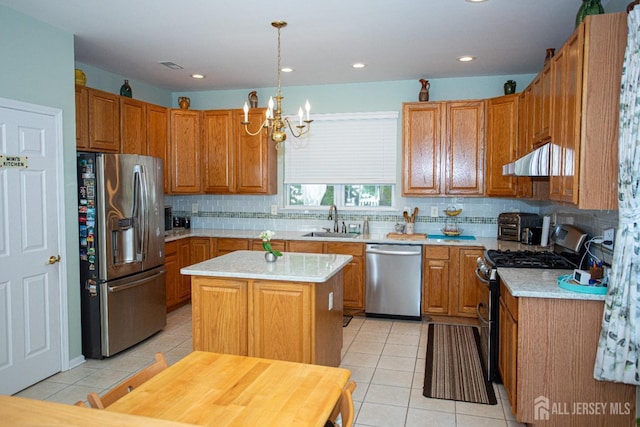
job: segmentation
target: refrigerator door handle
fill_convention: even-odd
[[[151,276],[129,283],[125,285],[113,286],[108,286],[107,288],[109,293],[119,292],[123,291],[139,286],[149,283],[153,278],[160,276],[166,273],[166,270],[161,270]]]
[[[149,211],[150,207],[147,174],[146,168],[142,165],[137,165],[139,169],[140,196],[139,200],[140,204],[140,211],[141,225],[140,234],[141,238],[140,245],[141,257],[143,261],[147,259],[147,254],[149,246]]]
[[[144,194],[143,169],[141,165],[136,164],[133,169],[133,201],[132,205],[133,209],[132,216],[136,222],[135,226],[137,238],[136,247],[136,258],[140,261],[144,260],[145,248],[146,246],[144,241],[145,221],[144,215],[145,209]]]

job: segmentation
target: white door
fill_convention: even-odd
[[[0,186],[0,394],[13,394],[61,370],[62,363],[61,342],[62,315],[61,270],[64,266],[57,261],[62,249],[60,237],[61,229],[60,207],[62,203],[62,185],[58,169],[61,168],[57,150],[61,150],[61,113],[57,110],[0,99]]]

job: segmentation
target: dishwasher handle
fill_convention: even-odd
[[[406,256],[421,256],[421,252],[419,251],[409,251],[387,250],[383,250],[372,248],[366,249],[366,253],[385,255]]]

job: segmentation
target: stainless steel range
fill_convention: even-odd
[[[554,228],[551,238],[555,243],[555,251],[507,250],[487,250],[483,257],[478,258],[477,263],[476,275],[482,286],[480,290],[481,299],[477,307],[478,316],[481,322],[481,338],[482,350],[486,371],[486,378],[490,381],[499,381],[498,364],[499,329],[498,316],[500,279],[497,271],[501,268],[567,269],[577,268],[580,261],[580,251],[587,234],[570,225],[559,225]]]

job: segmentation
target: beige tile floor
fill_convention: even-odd
[[[356,316],[344,330],[344,337],[341,366],[351,370],[353,379],[359,384],[354,394],[356,414],[356,427],[374,426],[393,427],[441,426],[452,427],[514,427],[520,425],[513,420],[504,389],[501,385],[495,385],[498,399],[498,405],[484,405],[425,398],[422,394],[426,350],[427,322],[374,319]],[[151,338],[114,357],[102,360],[89,359],[79,367],[55,375],[17,394],[19,396],[72,404],[78,400],[85,400],[88,392],[95,391],[102,393],[126,377],[152,362],[154,353],[162,350],[171,365],[191,351],[191,306],[187,305],[169,314],[166,328]]]

